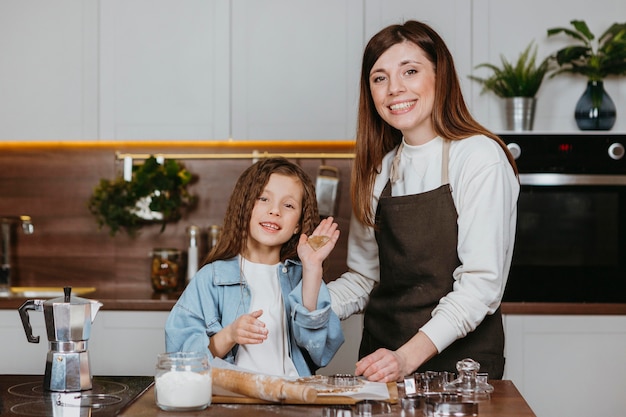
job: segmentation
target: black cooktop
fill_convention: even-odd
[[[43,376],[27,375],[0,375],[0,416],[78,416],[111,417],[117,415],[150,387],[155,379],[151,376],[93,376],[93,389],[80,392],[64,393],[45,391],[43,387]]]

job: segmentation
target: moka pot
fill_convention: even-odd
[[[89,356],[87,346],[91,331],[91,325],[102,304],[98,301],[71,296],[71,287],[64,287],[64,297],[47,300],[28,300],[18,309],[28,341],[32,343],[39,343],[40,336],[33,336],[28,311],[43,311],[49,345],[47,356],[43,387],[48,391],[70,392],[88,390],[92,388],[92,380]]]

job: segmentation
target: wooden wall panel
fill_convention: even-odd
[[[121,172],[122,163],[116,159],[116,151],[156,153],[179,152],[190,153],[213,152],[248,152],[251,148],[271,152],[350,152],[351,148],[344,144],[330,150],[319,144],[305,146],[281,143],[275,147],[267,144],[229,147],[153,145],[114,143],[109,145],[77,146],[46,144],[25,146],[0,144],[0,216],[15,215],[30,215],[36,230],[33,235],[25,235],[16,228],[12,236],[12,266],[13,286],[44,286],[136,286],[149,288],[150,253],[153,248],[170,247],[185,250],[187,245],[186,228],[193,223],[203,229],[202,256],[206,249],[206,231],[211,224],[222,224],[229,196],[240,173],[252,163],[249,159],[189,160],[182,161],[198,178],[190,187],[191,192],[198,196],[198,204],[194,211],[186,213],[179,222],[168,224],[164,232],[160,233],[160,225],[150,225],[142,229],[135,239],[122,233],[111,238],[107,229],[99,230],[94,218],[87,208],[87,202],[94,188],[102,178],[112,179]],[[325,279],[332,280],[345,270],[346,249],[350,214],[349,183],[352,159],[331,160],[295,159],[315,181],[319,165],[332,165],[339,168],[341,181],[338,220],[342,233],[339,244],[325,265]]]

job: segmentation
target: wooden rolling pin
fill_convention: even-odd
[[[213,384],[235,393],[268,401],[279,402],[287,401],[291,402],[314,403],[317,397],[317,391],[313,388],[302,384],[298,384],[279,377],[270,376],[235,370],[213,367],[212,372]]]

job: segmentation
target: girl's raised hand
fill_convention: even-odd
[[[329,217],[322,220],[311,236],[324,236],[328,237],[328,241],[316,250],[317,245],[311,245],[308,241],[309,237],[303,234],[300,238],[297,251],[300,259],[303,265],[320,264],[325,260],[334,248],[338,240],[340,233],[338,229],[338,224],[334,222],[334,217]]]

